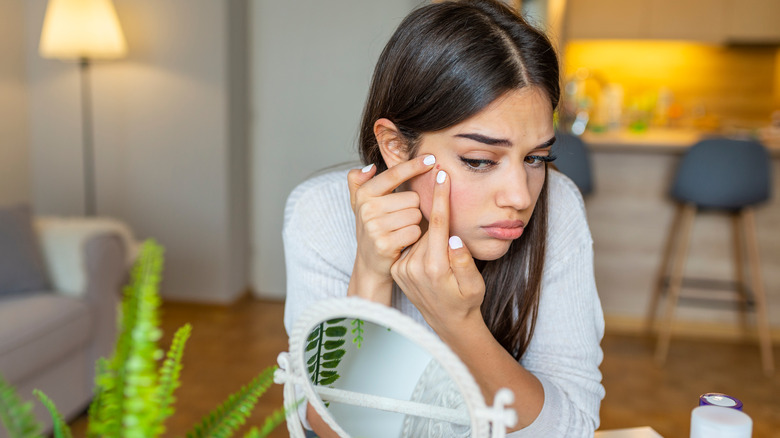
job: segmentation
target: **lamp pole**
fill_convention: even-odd
[[[84,195],[85,216],[96,216],[96,210],[95,159],[92,112],[92,108],[89,61],[86,57],[79,58],[79,65],[81,84],[82,127],[83,145]]]

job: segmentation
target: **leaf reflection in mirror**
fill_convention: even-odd
[[[322,322],[309,334],[305,355],[310,379],[314,385],[371,395],[389,400],[403,400],[433,405],[460,411],[459,416],[455,413],[442,413],[439,422],[398,412],[389,412],[351,404],[334,393],[330,396],[320,393],[321,397],[332,416],[350,436],[393,437],[409,437],[434,436],[433,427],[448,437],[470,436],[468,413],[460,393],[444,370],[434,362],[429,354],[408,340],[385,327],[358,319],[338,318]],[[346,323],[361,328],[348,333],[345,327]]]

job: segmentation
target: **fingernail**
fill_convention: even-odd
[[[362,173],[366,173],[370,171],[373,168],[374,164],[370,164],[361,169]]]
[[[429,155],[425,157],[423,161],[424,164],[430,166],[428,165],[433,165],[435,162],[435,158],[433,155]]]
[[[443,183],[446,179],[447,175],[445,171],[440,170],[437,174],[436,180],[439,184]]]
[[[463,243],[461,239],[457,236],[451,236],[449,239],[449,245],[451,249],[459,249],[463,247]]]

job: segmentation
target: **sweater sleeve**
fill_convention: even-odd
[[[322,175],[309,180],[295,188],[287,199],[283,231],[287,286],[284,321],[285,327],[289,335],[299,315],[312,304],[323,299],[346,296],[356,250],[354,217],[350,206],[346,172],[339,171]]]
[[[304,310],[318,301],[333,297],[346,296],[356,249],[354,234],[354,217],[351,211],[346,172],[332,172],[311,179],[301,184],[292,191],[287,200],[284,217],[283,238],[285,257],[287,285],[284,320],[285,329],[289,335],[297,319]],[[297,407],[298,416],[304,428],[311,429],[307,419],[307,403],[302,388],[296,386],[297,398],[305,398]]]
[[[584,204],[578,190],[569,180],[556,172],[551,172],[548,232],[548,245],[535,333],[527,351],[521,361],[522,365],[539,379],[543,386],[545,398],[542,410],[536,420],[526,428],[509,435],[513,437],[592,437],[599,424],[599,408],[605,393],[599,369],[603,356],[600,344],[604,331],[604,320],[594,278],[592,241],[585,216]]]

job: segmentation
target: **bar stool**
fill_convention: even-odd
[[[571,179],[580,190],[583,196],[589,195],[593,190],[593,184],[590,158],[587,147],[583,141],[579,138],[567,133],[556,131],[556,138],[555,149],[554,153],[557,157],[554,163],[556,168]]]
[[[770,157],[764,146],[757,142],[719,138],[701,140],[689,149],[683,158],[677,171],[670,195],[678,202],[676,215],[666,241],[664,251],[646,321],[648,331],[652,330],[655,320],[656,308],[662,296],[667,294],[663,319],[661,323],[656,352],[656,360],[660,365],[665,362],[670,342],[672,323],[684,281],[685,260],[687,256],[691,229],[698,210],[716,210],[726,212],[731,216],[733,227],[733,245],[736,279],[736,296],[743,318],[748,309],[755,310],[763,368],[766,374],[771,374],[774,368],[765,294],[761,273],[753,207],[769,199],[771,182]],[[745,282],[743,271],[743,244],[746,251],[749,269],[750,285]]]

